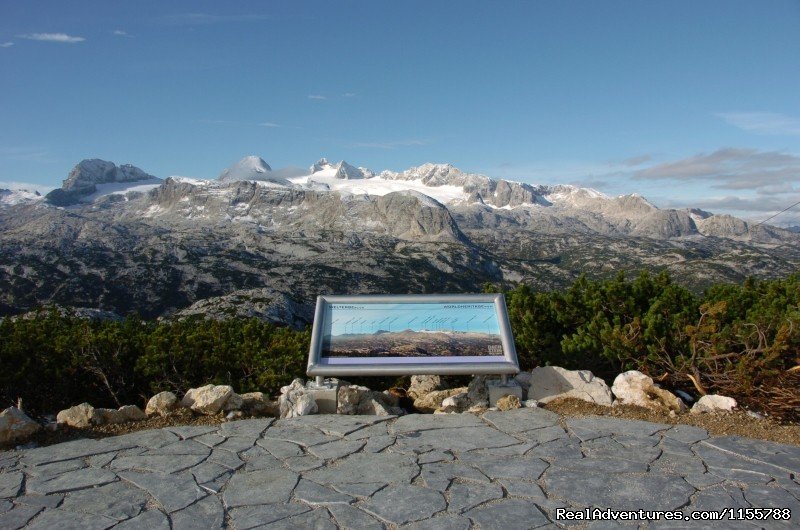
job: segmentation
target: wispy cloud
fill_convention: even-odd
[[[347,92],[343,94],[342,93],[342,97],[349,98],[351,98],[357,96],[357,93]]]
[[[381,142],[358,142],[350,144],[349,147],[354,148],[363,148],[386,149],[396,149],[401,147],[418,146],[422,146],[431,143],[427,140],[413,139],[408,140],[404,140]]]
[[[15,181],[4,181],[0,180],[0,189],[21,190],[32,192],[38,192],[43,195],[53,190],[55,186]]]
[[[308,99],[317,100],[325,100],[329,99],[325,96],[323,95],[314,94],[310,94],[312,95],[308,95]]]
[[[652,156],[648,154],[632,157],[622,161],[621,163],[623,166],[630,167],[640,166],[641,165],[652,160]]]
[[[39,147],[0,147],[0,159],[30,162],[50,162],[53,160],[51,152],[47,149]]]
[[[204,13],[176,13],[178,14],[165,15],[157,19],[163,24],[177,26],[204,26],[222,23],[236,23],[257,22],[271,19],[271,15],[257,14],[236,14],[224,15]]]
[[[0,48],[9,48],[13,46],[14,46],[14,42],[8,41],[9,42],[4,42],[0,44]]]
[[[659,164],[634,172],[632,178],[639,180],[707,181],[713,188],[744,190],[756,190],[785,183],[797,182],[800,171],[800,157],[782,152],[740,148],[724,148],[708,154],[703,153],[677,161]]]
[[[30,40],[38,41],[62,43],[67,43],[72,44],[82,42],[86,40],[84,37],[74,36],[64,33],[33,33],[21,35],[18,37]]]
[[[779,113],[765,112],[735,112],[731,113],[720,113],[716,115],[723,119],[729,124],[746,131],[764,135],[800,135],[800,119],[784,115]]]
[[[262,127],[273,128],[277,128],[281,127],[281,125],[276,123],[270,122],[263,122],[258,124],[258,125]]]
[[[127,31],[119,29],[117,29],[112,32],[112,34],[117,36],[130,37],[130,36]]]

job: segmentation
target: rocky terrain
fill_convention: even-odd
[[[524,281],[540,289],[562,288],[583,273],[596,278],[641,269],[667,270],[679,281],[696,290],[719,281],[741,281],[745,276],[776,277],[798,270],[800,236],[789,231],[698,210],[658,209],[641,196],[609,197],[593,190],[568,186],[535,186],[465,173],[449,165],[428,164],[399,173],[381,172],[320,160],[301,176],[273,169],[259,157],[247,157],[211,181],[179,177],[158,179],[135,167],[96,160],[80,162],[61,187],[43,198],[31,193],[4,191],[0,203],[0,314],[17,314],[43,303],[100,309],[123,315],[133,310],[146,317],[207,313],[213,316],[250,315],[299,326],[308,321],[317,294],[476,292],[487,282],[508,286]]]

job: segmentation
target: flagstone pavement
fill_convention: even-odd
[[[799,528],[800,523],[800,448],[734,436],[710,437],[704,429],[601,417],[559,419],[557,415],[539,408],[483,414],[419,415],[396,417],[317,415],[286,420],[256,419],[205,426],[171,427],[98,440],[79,440],[41,448],[0,452],[0,529],[98,529],[271,528],[437,529],[498,528]],[[650,521],[568,520],[566,515],[581,516],[585,508],[598,508],[610,518],[613,510],[663,510],[688,518],[700,511],[733,509],[733,513],[753,520],[697,521]],[[765,514],[750,508],[776,508],[767,520],[755,520]]]

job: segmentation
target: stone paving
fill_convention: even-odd
[[[800,448],[733,436],[709,437],[704,429],[599,417],[567,418],[563,429],[557,415],[541,409],[521,409],[513,411],[450,415],[411,415],[398,418],[322,415],[275,421],[268,419],[236,421],[216,426],[172,427],[99,440],[79,440],[41,448],[0,453],[0,529],[79,529],[285,528],[430,529],[575,527],[580,528],[644,527],[649,528],[797,528],[800,517]],[[567,521],[557,519],[558,508],[577,510],[588,507],[623,510],[720,510],[724,508],[790,508],[793,515],[790,521],[652,522]]]

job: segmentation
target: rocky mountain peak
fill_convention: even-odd
[[[219,175],[218,180],[224,182],[228,182],[242,180],[260,180],[273,170],[262,158],[254,155],[245,156],[245,157],[226,169]]]
[[[113,162],[97,159],[85,159],[75,166],[64,181],[62,187],[47,194],[45,198],[47,202],[59,206],[66,206],[77,203],[83,198],[97,192],[97,185],[116,183],[120,184],[144,181],[159,181],[159,179],[130,164],[124,164],[117,167]]]

